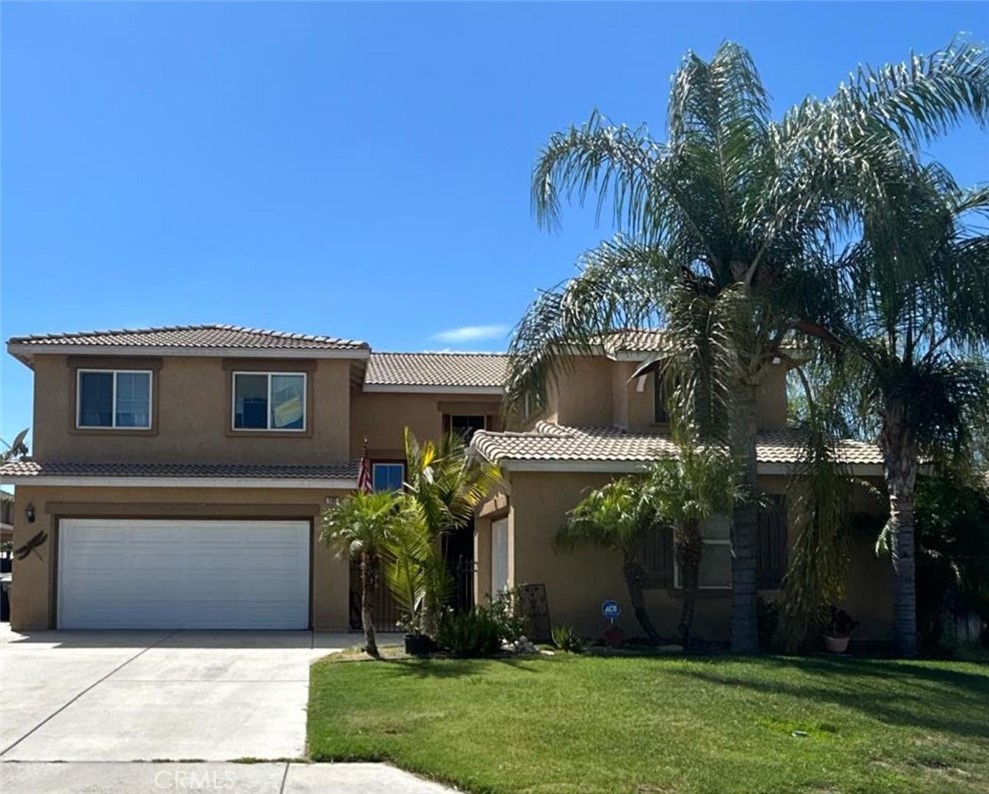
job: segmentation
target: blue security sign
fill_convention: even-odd
[[[621,613],[621,608],[618,602],[613,600],[607,600],[602,603],[601,610],[602,614],[606,619],[613,620],[617,619]]]

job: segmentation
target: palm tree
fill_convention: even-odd
[[[645,492],[652,506],[657,521],[674,529],[674,552],[683,592],[682,612],[678,630],[681,643],[686,649],[689,644],[698,588],[698,581],[703,545],[701,526],[705,521],[719,515],[729,514],[738,500],[747,497],[738,482],[738,467],[724,449],[690,443],[680,443],[677,457],[663,458],[652,463],[648,471]]]
[[[414,502],[433,555],[423,562],[429,573],[425,581],[423,625],[426,634],[435,633],[438,611],[444,600],[443,590],[448,586],[442,575],[441,538],[445,533],[462,528],[473,518],[475,509],[500,480],[499,468],[467,454],[463,439],[458,434],[448,434],[439,445],[431,441],[420,442],[408,427],[404,430],[404,443],[407,468],[405,487],[406,496]]]
[[[913,656],[917,650],[916,614],[914,497],[918,471],[924,458],[934,465],[968,457],[973,428],[983,422],[989,395],[989,235],[970,224],[977,216],[989,217],[989,188],[962,190],[942,167],[937,164],[905,171],[881,211],[865,205],[862,238],[848,247],[840,262],[840,274],[829,294],[837,297],[826,350],[837,353],[826,372],[837,379],[855,399],[850,405],[862,428],[879,438],[889,499],[889,518],[881,540],[891,553],[894,572],[894,645],[898,655]]]
[[[591,545],[619,552],[622,556],[624,576],[635,616],[650,642],[656,643],[659,638],[646,609],[644,595],[645,570],[641,554],[641,541],[657,528],[656,511],[642,477],[627,476],[614,480],[599,488],[588,491],[581,500],[567,515],[567,521],[557,534],[556,541],[560,547],[569,549],[585,545]]]
[[[583,202],[594,192],[600,212],[610,200],[619,236],[582,257],[578,276],[539,296],[517,326],[511,345],[508,410],[520,415],[528,397],[544,398],[548,381],[573,365],[572,354],[590,353],[603,334],[639,327],[666,327],[666,344],[657,354],[669,382],[673,412],[683,424],[698,420],[703,437],[725,443],[743,464],[741,482],[749,498],[738,501],[732,515],[732,648],[749,653],[758,650],[756,611],[756,393],[767,364],[786,353],[780,345],[796,332],[824,333],[804,312],[807,295],[816,295],[828,272],[830,241],[856,219],[858,197],[869,194],[878,206],[883,197],[885,163],[900,159],[904,143],[914,145],[941,134],[965,116],[989,121],[989,58],[981,49],[962,43],[900,65],[874,70],[862,67],[826,102],[808,99],[774,122],[770,117],[768,96],[748,52],[737,45],[725,42],[708,62],[689,52],[674,77],[668,106],[666,142],[655,141],[645,129],[612,124],[595,112],[584,126],[553,135],[537,160],[533,176],[533,205],[541,223],[557,221],[562,197]]]
[[[0,443],[3,443],[6,448],[0,452],[0,464],[3,464],[19,460],[27,456],[29,451],[25,441],[29,429],[26,428],[17,435],[12,443],[8,444],[0,438]]]
[[[408,521],[400,495],[392,492],[365,493],[357,492],[325,510],[323,514],[323,527],[319,538],[338,553],[359,561],[361,585],[361,617],[366,652],[373,657],[379,657],[373,618],[373,598],[377,585],[377,568],[389,541]]]

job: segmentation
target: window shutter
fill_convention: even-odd
[[[775,589],[779,587],[786,572],[788,559],[787,520],[784,500],[782,496],[770,495],[770,504],[760,508],[758,526],[758,588],[763,589]]]
[[[653,589],[664,588],[670,588],[674,586],[674,569],[673,536],[672,528],[658,525],[642,539],[641,554],[645,574],[644,587]]]

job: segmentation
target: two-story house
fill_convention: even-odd
[[[377,488],[399,487],[403,479],[402,430],[407,425],[421,438],[496,427],[505,375],[505,356],[478,354],[374,354],[365,342],[219,326],[197,326],[14,338],[7,351],[35,372],[32,458],[2,468],[3,481],[17,486],[14,546],[32,546],[29,555],[15,562],[11,623],[18,630],[50,628],[349,628],[352,609],[349,566],[318,542],[318,515],[329,501],[349,494],[357,487],[357,461],[366,445]]]
[[[466,560],[475,600],[514,584],[543,585],[550,619],[593,635],[603,627],[599,606],[606,598],[628,603],[619,555],[598,549],[557,551],[553,537],[584,492],[672,450],[655,376],[631,377],[656,346],[656,337],[646,332],[614,336],[559,375],[537,420],[523,431],[502,431],[498,425],[508,360],[503,354],[375,353],[363,342],[214,325],[16,338],[8,342],[8,352],[35,371],[33,457],[2,468],[3,481],[16,484],[15,545],[33,549],[15,564],[11,622],[14,628],[351,628],[356,609],[351,569],[318,542],[319,515],[326,503],[354,491],[358,460],[366,448],[376,489],[397,488],[404,479],[402,436],[406,425],[421,439],[456,431],[472,438],[471,451],[502,467],[503,486],[482,505],[472,527],[446,540],[447,556]],[[762,589],[772,595],[785,570],[797,516],[789,515],[782,498],[800,452],[800,441],[786,426],[786,371],[783,362],[769,369],[758,401],[760,485],[772,498],[760,524],[759,573]],[[872,553],[877,520],[852,543],[847,606],[862,623],[860,637],[887,639],[891,617],[889,566]],[[715,641],[729,636],[730,544],[726,518],[706,524],[695,634]],[[674,635],[681,595],[669,531],[660,531],[645,544],[647,603],[660,633]],[[842,453],[856,475],[881,483],[881,458],[872,446],[846,441]],[[862,492],[857,509],[864,514],[881,514],[882,503]]]

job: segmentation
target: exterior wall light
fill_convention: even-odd
[[[28,523],[35,523],[36,514],[35,509],[33,503],[29,503],[25,509],[25,515],[27,519]]]

